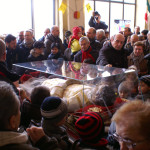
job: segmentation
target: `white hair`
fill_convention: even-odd
[[[99,29],[95,32],[103,36],[105,36],[105,31],[103,29]]]
[[[81,43],[84,39],[87,43],[90,43],[89,38],[85,36],[83,38],[82,36],[79,40],[79,44],[81,45]]]

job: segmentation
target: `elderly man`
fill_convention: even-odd
[[[125,39],[123,35],[119,33],[119,34],[114,35],[111,39],[111,42],[110,42],[105,46],[102,48],[99,54],[99,56],[96,62],[97,66],[98,65],[106,66],[106,65],[110,67],[127,68],[127,51],[123,48],[124,42]]]
[[[62,41],[59,37],[59,30],[58,26],[54,25],[51,29],[51,33],[50,33],[46,36],[45,43],[45,48],[46,46],[44,53],[44,54],[47,59],[48,56],[51,52],[51,45],[54,41],[54,43],[58,43],[60,46],[60,50],[62,54],[64,54],[64,50],[65,50],[63,45],[62,42]]]
[[[136,66],[137,70],[138,70],[138,74],[141,76],[142,75],[146,75],[148,71],[147,65],[147,61],[148,60],[144,59],[144,52],[143,54],[144,44],[140,41],[139,41],[135,43],[134,46],[134,50],[130,55],[129,57],[128,55],[128,67],[133,65]]]
[[[28,134],[27,136],[27,133],[20,130],[19,132],[18,128],[20,123],[20,102],[14,91],[10,85],[5,82],[0,81],[0,123],[0,149],[3,150],[11,150],[15,149],[22,150],[37,150],[41,149],[50,150],[58,148],[58,141],[54,138],[48,138],[45,134],[42,128],[33,127],[27,129]],[[30,136],[30,137],[32,141],[38,148],[33,147],[30,143],[28,139],[28,135]]]
[[[90,47],[90,42],[88,38],[86,37],[81,37],[79,41],[80,47],[81,45],[81,49],[74,57],[74,61],[77,62],[81,62],[88,61],[86,60],[92,61],[93,64],[95,64],[98,54],[98,52],[92,49],[91,45]]]
[[[134,34],[131,36],[130,42],[125,45],[125,49],[126,47],[128,51],[128,55],[129,55],[133,52],[133,48],[134,42],[135,44],[138,40],[139,42],[139,38],[138,35]]]
[[[19,80],[20,76],[13,72],[9,71],[7,67],[5,62],[6,60],[6,47],[4,41],[0,40],[0,81],[4,81],[12,85],[14,89],[17,94],[19,93],[13,82],[15,82]]]
[[[44,32],[44,36],[38,40],[44,42],[47,35],[48,34],[50,33],[50,29],[48,28],[46,28]]]
[[[105,36],[105,31],[102,29],[98,29],[96,32],[96,38],[98,42],[99,40],[100,44],[101,49],[103,47],[103,43],[107,40]]]
[[[17,45],[21,44],[23,42],[24,38],[24,31],[20,31],[19,33],[18,42],[17,40]]]
[[[87,34],[86,34],[90,41],[90,46],[91,46],[93,50],[95,50],[99,52],[101,48],[101,46],[99,42],[97,41],[96,40],[96,32],[95,28],[91,27],[90,27],[87,32]]]
[[[19,46],[17,46],[16,37],[10,34],[8,34],[5,39],[6,47],[6,60],[7,68],[10,70],[12,70],[12,64],[19,62],[18,61]]]
[[[33,34],[31,30],[26,30],[25,33],[24,37],[25,36],[24,40],[20,45],[20,52],[21,50],[19,57],[19,62],[27,62],[27,59],[30,54],[31,49],[33,49],[33,45],[35,41],[34,38]]]

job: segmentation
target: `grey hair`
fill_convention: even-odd
[[[14,115],[17,115],[18,112],[20,107],[20,102],[11,85],[3,81],[0,81],[0,131],[8,130],[9,125],[10,117]]]
[[[105,31],[103,29],[99,29],[95,32],[103,36],[105,36]]]
[[[56,26],[57,27],[59,26],[53,25],[50,30],[51,32],[55,30]]]
[[[81,45],[81,43],[84,39],[87,43],[90,43],[89,38],[85,36],[83,38],[82,36],[79,40],[79,44]]]
[[[6,50],[6,46],[3,40],[1,38],[0,41],[0,60],[2,58]]]

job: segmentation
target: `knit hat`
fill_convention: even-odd
[[[140,77],[140,81],[142,81],[150,87],[150,75],[147,75]]]
[[[103,146],[107,144],[108,143],[107,140],[103,139],[102,140],[102,136],[104,132],[104,123],[102,118],[99,113],[93,112],[88,112],[86,113],[77,120],[75,124],[75,127],[81,139],[81,141],[85,142],[85,143],[90,145],[95,144],[96,146],[96,144],[100,146],[100,145]]]
[[[41,114],[44,119],[50,121],[52,123],[58,123],[67,115],[68,111],[66,103],[58,97],[46,97],[41,105]]]

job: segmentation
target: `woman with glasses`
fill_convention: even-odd
[[[131,101],[125,104],[119,109],[117,110],[112,119],[112,121],[115,121],[116,125],[116,131],[113,135],[114,138],[119,142],[121,150],[150,150],[150,108],[150,102],[144,102],[137,100],[133,101]]]

